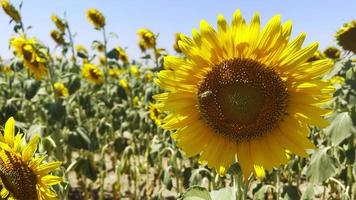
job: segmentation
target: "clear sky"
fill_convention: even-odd
[[[158,43],[159,47],[167,48],[168,52],[173,53],[174,32],[181,32],[190,35],[192,28],[197,28],[202,18],[215,25],[217,16],[221,12],[229,21],[235,9],[240,9],[248,22],[255,11],[260,12],[262,24],[277,13],[281,14],[283,22],[292,19],[294,36],[303,31],[307,33],[306,42],[319,41],[322,48],[335,44],[333,36],[335,32],[344,23],[356,18],[356,0],[219,0],[139,0],[62,0],[58,1],[38,0],[25,0],[22,10],[22,15],[26,26],[31,25],[30,36],[35,36],[53,49],[55,45],[48,33],[55,28],[50,18],[52,13],[56,13],[62,17],[65,11],[72,30],[76,34],[75,43],[84,45],[89,48],[92,40],[101,40],[101,33],[93,29],[85,17],[85,11],[89,8],[97,8],[103,12],[107,20],[107,31],[116,33],[119,38],[109,40],[110,46],[119,45],[127,49],[128,55],[132,58],[138,58],[140,51],[137,45],[137,30],[142,27],[146,27],[159,34]],[[12,53],[8,48],[8,39],[13,34],[12,29],[8,24],[9,19],[1,10],[0,17],[1,36],[0,41],[0,56],[9,57]],[[19,0],[10,0],[13,4],[18,5]]]

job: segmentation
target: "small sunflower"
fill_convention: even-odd
[[[122,73],[123,75],[124,71],[120,69],[114,69],[110,68],[108,71],[108,75],[114,77],[119,77]]]
[[[141,77],[140,76],[140,72],[137,66],[136,65],[132,65],[130,68],[130,70],[131,74],[135,76],[137,78]]]
[[[326,48],[323,53],[324,53],[325,57],[332,59],[339,59],[340,57],[341,52],[340,51],[338,48],[332,46],[327,48]]]
[[[51,36],[54,41],[59,45],[63,45],[65,42],[64,37],[63,39],[63,34],[60,32],[56,30],[52,30],[50,33]]]
[[[101,66],[105,67],[106,65],[106,59],[107,59],[105,55],[100,55],[99,58],[99,62]]]
[[[234,15],[230,26],[221,14],[217,18],[217,31],[203,19],[200,24],[200,31],[193,29],[192,38],[182,35],[178,44],[186,58],[171,56],[165,57],[164,61],[167,66],[174,70],[163,70],[158,73],[158,78],[154,81],[167,92],[153,96],[157,103],[157,107],[168,114],[162,121],[162,127],[168,130],[174,130],[173,137],[188,156],[200,155],[200,162],[216,169],[219,174],[224,175],[233,162],[237,161],[241,167],[246,179],[254,170],[258,177],[262,175],[262,169],[271,170],[276,167],[287,162],[285,150],[289,150],[301,156],[308,156],[305,150],[314,148],[313,143],[308,140],[309,130],[308,124],[324,127],[328,125],[328,121],[321,117],[331,112],[318,106],[332,99],[334,89],[328,81],[321,80],[322,76],[330,70],[333,63],[329,60],[307,61],[316,51],[319,43],[313,43],[305,47],[301,47],[307,34],[302,33],[289,43],[292,26],[290,20],[282,25],[280,15],[275,16],[261,29],[259,13],[255,14],[248,25],[238,9]]]
[[[145,72],[144,76],[144,80],[147,82],[151,81],[152,80],[154,75],[151,71],[146,71],[148,72]]]
[[[14,50],[16,56],[23,59],[24,63],[24,66],[28,68],[30,72],[34,74],[35,78],[39,80],[42,79],[47,76],[47,68],[46,66],[47,62],[45,49],[41,46],[35,38],[29,39],[26,38],[22,36],[18,37],[13,37],[10,41],[11,46]]]
[[[123,48],[119,47],[117,47],[115,48],[118,53],[118,57],[120,61],[121,60],[124,64],[126,64],[130,61],[127,60],[129,60],[128,56]]]
[[[139,29],[137,33],[139,36],[139,44],[143,45],[144,49],[154,48],[156,44],[156,37],[153,32],[148,29],[142,28],[140,29]],[[140,48],[142,49],[141,46]]]
[[[52,14],[51,17],[51,19],[57,28],[63,33],[65,32],[66,24],[64,20],[60,18],[55,14]]]
[[[57,82],[54,84],[54,88],[56,93],[59,97],[67,97],[68,95],[68,90],[66,86],[63,83]]]
[[[6,0],[1,0],[1,5],[5,13],[13,20],[17,23],[19,23],[21,21],[21,17],[17,9],[10,3]]]
[[[176,33],[175,36],[175,42],[173,47],[174,49],[177,53],[181,53],[182,52],[179,47],[178,42],[182,39],[180,37],[181,33]]]
[[[15,136],[15,123],[14,118],[10,117],[5,125],[4,134],[0,136],[0,183],[2,187],[1,192],[1,198],[4,199],[33,200],[39,200],[56,199],[56,193],[52,190],[51,186],[56,185],[62,182],[62,178],[57,176],[51,175],[49,173],[57,169],[61,166],[62,162],[57,162],[43,163],[45,156],[36,157],[34,156],[39,142],[39,137],[36,135],[31,139],[27,145],[24,145],[24,139],[23,134],[17,133]]]
[[[102,84],[104,81],[104,75],[102,71],[96,65],[88,63],[85,63],[83,67],[82,68],[82,74],[84,78],[85,78],[90,82],[96,84]]]
[[[79,57],[87,59],[85,58],[88,58],[88,52],[85,46],[81,45],[76,45],[76,51]]]
[[[140,100],[138,96],[134,96],[133,100],[132,98],[133,107],[139,107],[140,103]]]
[[[103,14],[99,11],[96,9],[92,8],[86,11],[86,16],[88,20],[95,28],[96,29],[100,29],[104,27],[106,22],[105,23],[105,18]]]
[[[152,120],[158,125],[162,124],[161,123],[162,118],[161,117],[161,112],[155,104],[150,103],[149,106],[149,115]]]
[[[335,36],[337,41],[338,45],[342,47],[344,50],[354,52],[352,53],[356,54],[356,20],[352,20],[351,22],[344,24],[344,26],[337,32]]]
[[[125,91],[127,95],[129,92],[129,86],[126,80],[125,79],[121,79],[120,81],[119,79],[119,84]]]

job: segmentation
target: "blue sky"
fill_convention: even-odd
[[[58,1],[38,0],[25,1],[22,10],[25,26],[32,25],[28,35],[35,36],[53,49],[54,44],[49,35],[50,31],[55,28],[50,19],[51,13],[56,13],[61,16],[66,12],[72,31],[76,33],[75,43],[89,47],[92,40],[101,40],[101,33],[93,29],[85,17],[85,11],[89,8],[96,8],[102,11],[107,19],[107,31],[116,33],[119,38],[109,40],[110,46],[119,45],[126,48],[130,58],[139,58],[140,52],[137,43],[137,30],[142,27],[146,27],[159,34],[158,43],[159,47],[167,48],[168,52],[173,53],[174,32],[181,32],[190,35],[191,29],[198,26],[201,19],[205,19],[215,26],[218,13],[222,13],[229,21],[235,9],[240,9],[248,22],[255,11],[260,12],[261,20],[263,24],[274,15],[278,13],[282,15],[282,21],[293,20],[293,36],[303,31],[307,33],[306,43],[319,40],[321,49],[335,43],[333,35],[342,24],[356,18],[356,0],[227,0],[223,1],[213,0],[153,0],[149,1],[145,0],[62,0]],[[8,48],[8,39],[13,34],[11,26],[8,25],[9,19],[4,13],[0,11],[0,25],[1,29],[0,48],[0,55],[5,58],[10,56],[11,52]],[[18,6],[19,0],[9,0]]]

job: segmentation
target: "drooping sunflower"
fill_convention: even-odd
[[[344,24],[342,28],[336,33],[335,37],[337,41],[338,45],[340,45],[344,50],[354,52],[352,53],[356,54],[356,20],[352,20],[351,22]]]
[[[50,33],[51,36],[54,41],[59,45],[63,45],[65,42],[64,38],[62,33],[56,30],[52,30]]]
[[[55,25],[62,33],[65,32],[66,24],[64,20],[60,18],[55,14],[52,14],[51,17],[51,19]]]
[[[32,74],[34,74],[35,78],[39,80],[42,79],[47,76],[47,69],[46,65],[47,63],[46,54],[46,50],[40,45],[38,41],[34,38],[29,39],[23,36],[18,36],[20,37],[15,37],[11,38],[10,42],[11,46],[14,50],[16,56],[23,59],[24,63],[24,66],[28,68]]]
[[[125,64],[127,64],[129,61],[128,55],[126,53],[124,49],[120,47],[117,47],[115,48],[118,53],[118,59],[120,60]]]
[[[103,71],[99,69],[96,65],[88,63],[85,63],[83,67],[82,68],[82,73],[83,77],[89,81],[90,82],[96,84],[102,84],[104,81],[104,76]]]
[[[192,39],[182,34],[179,46],[186,58],[171,56],[165,57],[164,61],[167,66],[174,70],[162,70],[154,81],[167,92],[153,96],[157,101],[157,107],[168,114],[162,121],[162,128],[176,131],[171,135],[188,156],[200,155],[200,161],[215,169],[223,175],[232,163],[237,161],[241,167],[246,179],[254,170],[258,172],[263,168],[268,170],[287,162],[285,150],[289,150],[301,156],[307,156],[306,149],[314,148],[313,143],[308,140],[309,131],[308,124],[325,127],[328,123],[322,116],[331,111],[319,108],[320,104],[331,100],[334,89],[329,82],[320,79],[331,68],[332,62],[328,60],[320,60],[312,62],[306,62],[317,50],[319,43],[313,43],[305,47],[301,46],[307,34],[302,33],[293,40],[289,42],[292,27],[291,21],[281,24],[280,14],[275,16],[261,30],[259,13],[255,14],[248,25],[238,9],[234,15],[230,26],[221,14],[217,18],[217,31],[203,19],[200,24],[200,31],[193,29]]]
[[[141,44],[144,47],[142,48],[147,49],[155,47],[156,43],[156,37],[153,32],[148,29],[144,28],[140,28],[137,33],[139,37],[139,45],[142,50]]]
[[[1,5],[5,13],[13,20],[17,23],[19,23],[21,21],[21,17],[18,11],[12,4],[7,1],[9,0],[1,0]]]
[[[86,16],[88,20],[95,28],[96,29],[100,29],[104,27],[106,23],[104,15],[98,10],[93,8],[86,10]]]
[[[54,87],[56,94],[60,97],[67,97],[68,95],[68,90],[66,86],[63,83],[57,82],[55,84],[54,82]]]
[[[162,124],[161,123],[162,118],[161,117],[161,112],[155,104],[151,103],[149,105],[149,115],[152,120],[158,125]]]
[[[1,198],[4,199],[31,200],[39,200],[56,199],[56,193],[52,190],[51,186],[61,183],[63,178],[49,174],[51,172],[55,170],[61,166],[62,162],[57,162],[43,163],[45,156],[36,157],[35,154],[39,141],[39,137],[36,135],[29,141],[27,145],[23,145],[24,139],[23,134],[19,133],[15,134],[15,123],[14,118],[10,117],[5,125],[4,134],[0,136],[0,183],[2,187],[1,192]]]
[[[341,52],[340,51],[338,48],[332,46],[327,48],[326,48],[323,53],[324,53],[324,55],[328,58],[332,59],[336,60],[334,59],[339,59],[340,57]]]

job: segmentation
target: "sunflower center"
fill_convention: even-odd
[[[247,140],[261,136],[272,130],[285,114],[288,98],[288,92],[284,82],[276,71],[254,60],[237,58],[222,62],[214,67],[206,76],[199,86],[198,92],[199,102],[199,109],[202,117],[216,132],[236,141]]]
[[[25,163],[16,155],[7,151],[2,150],[0,153],[0,177],[2,181],[3,185],[10,193],[15,199],[22,200],[37,200],[37,192],[36,187],[37,181],[36,174],[30,169],[26,163]]]

